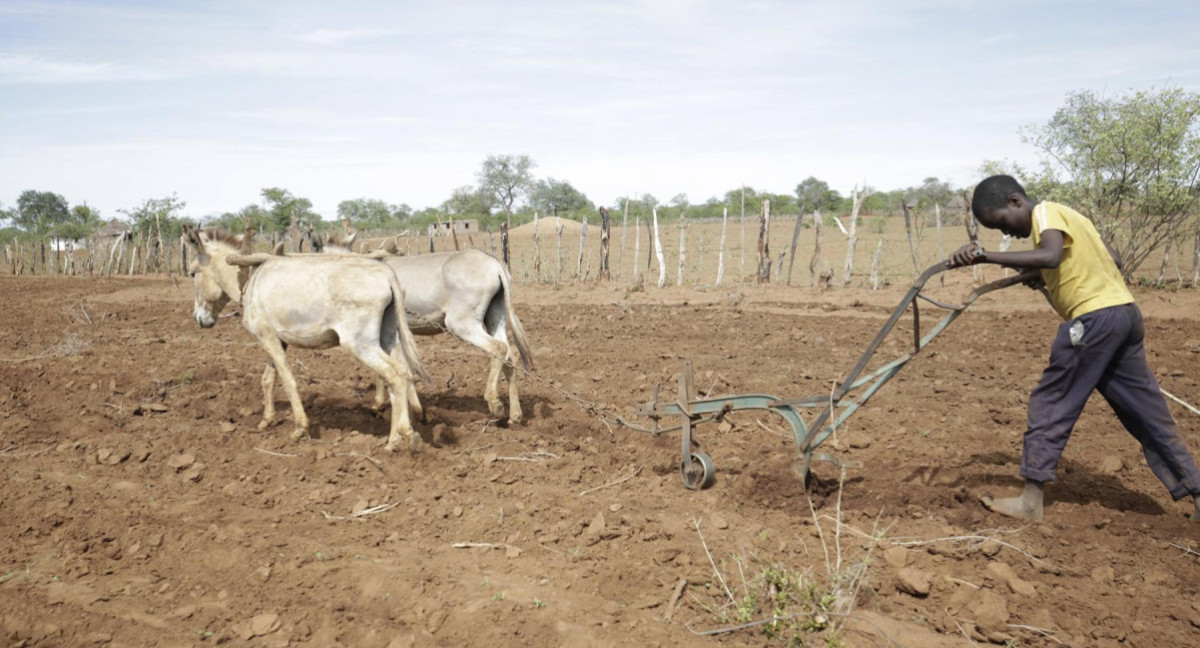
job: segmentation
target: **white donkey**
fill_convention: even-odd
[[[190,269],[195,285],[195,319],[202,328],[214,326],[219,312],[230,300],[241,304],[243,326],[257,338],[270,360],[263,374],[264,410],[260,430],[273,424],[275,416],[273,395],[276,373],[281,378],[293,412],[295,428],[291,436],[297,440],[308,433],[309,422],[284,351],[288,345],[318,350],[340,345],[377,374],[387,386],[393,409],[387,450],[394,451],[403,435],[415,449],[421,440],[411,427],[409,403],[416,395],[411,383],[412,374],[429,380],[403,316],[403,292],[391,269],[376,259],[352,256],[282,256],[238,254],[239,237],[203,236],[188,227],[184,237],[194,254]]]
[[[493,417],[503,418],[503,409],[499,396],[499,378],[502,371],[509,387],[508,420],[518,424],[523,418],[515,375],[517,354],[526,370],[532,367],[532,360],[525,332],[513,307],[510,275],[501,262],[483,251],[469,249],[461,251],[406,256],[388,255],[382,260],[393,269],[405,291],[405,307],[408,325],[414,334],[429,335],[448,332],[486,352],[492,359],[484,396]],[[349,253],[355,233],[339,241],[331,236],[322,249],[326,253]],[[376,405],[381,407],[383,400],[382,385],[377,382]],[[507,328],[511,328],[516,354],[508,339]]]

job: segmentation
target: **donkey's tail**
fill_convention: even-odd
[[[508,271],[502,267],[499,274],[502,286],[507,319],[521,359],[523,367],[527,370],[532,370],[532,358],[526,334],[513,306],[511,282]]]
[[[404,297],[404,292],[394,272],[389,268],[390,282],[393,300],[393,305],[396,311],[398,338],[397,345],[405,362],[412,374],[428,385],[433,381],[425,368],[418,352],[414,337],[408,325],[403,301]]]

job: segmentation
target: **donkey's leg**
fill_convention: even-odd
[[[272,362],[268,362],[261,379],[261,383],[263,391],[264,408],[262,421],[258,425],[258,429],[264,430],[274,423],[276,413],[275,408],[273,395],[276,377],[276,371]]]
[[[382,378],[376,377],[375,384],[375,395],[373,404],[373,408],[377,411],[381,411],[385,405],[389,402],[388,385]]]
[[[427,423],[428,419],[419,400],[415,385],[415,381],[411,379],[411,373],[404,364],[403,356],[398,345],[392,350],[391,357],[395,362],[395,365],[400,374],[410,376],[406,382],[407,400],[410,410],[410,416],[421,421],[423,423]],[[377,401],[382,398],[382,391],[385,387],[385,383],[380,380],[377,384]]]
[[[517,353],[514,345],[510,345],[502,367],[504,376],[509,388],[509,419],[511,423],[520,423],[523,419],[523,412],[519,400],[517,383],[516,378],[516,369]]]
[[[343,345],[365,365],[374,371],[387,383],[392,409],[389,437],[386,447],[387,451],[396,451],[402,437],[407,437],[411,447],[416,448],[420,443],[420,437],[412,430],[407,393],[410,381],[407,368],[393,359],[379,347],[368,344],[356,344],[343,338]]]
[[[487,333],[480,318],[473,316],[460,316],[456,313],[447,313],[445,324],[448,330],[461,339],[485,351],[492,360],[485,386],[484,396],[492,416],[498,418],[504,418],[504,409],[498,395],[499,378],[508,350],[508,342],[499,340]]]
[[[291,438],[297,440],[308,434],[309,421],[302,404],[296,380],[288,365],[283,345],[279,339],[273,335],[266,335],[259,338],[260,343],[270,358],[275,370],[282,382],[291,406],[295,428],[291,434]]]

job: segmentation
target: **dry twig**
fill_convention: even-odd
[[[590,493],[612,486],[622,483],[631,479],[640,473],[641,468],[639,465],[633,473],[625,477],[602,485],[597,487],[580,492],[578,496],[583,496]]]
[[[268,450],[254,446],[253,450],[265,454],[273,456],[286,457],[295,457],[298,455],[292,454],[282,453]]]
[[[736,605],[736,601],[729,589],[720,571],[717,567],[700,529],[700,520],[694,517],[692,521],[697,532],[709,561],[716,575],[729,599],[731,604]]]

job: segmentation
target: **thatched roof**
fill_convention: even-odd
[[[127,223],[115,218],[96,230],[93,236],[97,238],[118,238],[130,231],[130,227]]]

